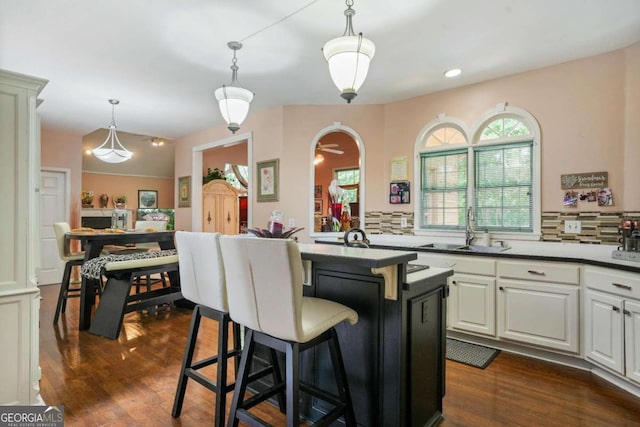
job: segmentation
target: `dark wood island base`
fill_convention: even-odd
[[[414,252],[345,247],[332,245],[310,245],[301,244],[300,248],[307,271],[308,284],[303,294],[337,301],[358,311],[359,321],[355,326],[338,325],[337,329],[358,424],[365,426],[430,426],[438,424],[442,417],[442,401],[445,391],[446,313],[447,279],[452,273],[451,269],[431,268],[407,274],[406,269],[407,262],[418,258]],[[328,350],[321,348],[306,356],[303,362],[302,372],[306,379],[322,386],[331,386],[330,363]],[[310,399],[304,403],[306,416],[312,421],[328,409]]]

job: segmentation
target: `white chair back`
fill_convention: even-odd
[[[65,238],[65,234],[71,231],[69,224],[65,222],[59,222],[53,224],[54,231],[56,238],[59,258],[64,261],[68,261],[71,255],[70,246],[70,242]]]
[[[149,228],[153,228],[159,231],[163,231],[166,230],[167,225],[167,221],[155,220],[150,221],[146,221],[140,220],[142,221],[136,221],[135,224],[135,230],[145,230]]]
[[[220,233],[189,232],[178,231],[175,233],[176,247],[178,252],[180,283],[182,294],[187,300],[224,312],[228,312],[227,295],[224,268],[220,251]]]
[[[297,243],[292,240],[282,239],[246,238],[241,236],[224,235],[220,240],[224,263],[230,315],[234,321],[254,330],[263,332],[278,338],[295,341],[303,341],[304,337],[301,320],[302,304],[302,261]]]

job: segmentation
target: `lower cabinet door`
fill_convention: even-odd
[[[592,290],[586,288],[585,301],[585,357],[618,373],[624,374],[624,346],[623,335],[622,298]]]
[[[496,333],[495,320],[495,278],[461,274],[455,274],[449,278],[449,287],[450,293],[448,299],[448,328],[476,333],[494,337]]]
[[[502,338],[574,353],[579,353],[579,331],[578,300],[579,290],[578,286],[513,280],[498,280],[497,303],[497,336]]]
[[[626,300],[624,303],[625,331],[626,372],[626,376],[630,379],[640,383],[640,302],[634,302]]]

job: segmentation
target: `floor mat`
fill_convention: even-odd
[[[462,363],[482,369],[486,368],[495,358],[500,352],[500,350],[495,349],[479,345],[468,343],[447,337],[447,342],[446,355],[447,359]]]

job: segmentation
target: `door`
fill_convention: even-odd
[[[498,337],[570,352],[579,353],[579,346],[578,287],[549,283],[509,280],[498,280],[497,305],[497,333]]]
[[[450,294],[448,300],[448,327],[459,330],[468,331],[495,337],[495,279],[491,277],[485,277],[461,274],[456,274],[449,278],[449,284]]]
[[[640,383],[640,302],[626,300],[624,303],[625,327],[626,375],[629,378]]]
[[[607,294],[587,289],[585,300],[586,309],[585,318],[586,322],[585,339],[585,353],[586,357],[619,373],[624,375],[624,352],[622,307],[623,303],[622,298]]]
[[[38,273],[38,285],[60,283],[64,268],[64,264],[59,257],[55,235],[53,228],[53,223],[68,221],[68,205],[67,194],[69,194],[68,181],[69,170],[48,170],[42,169],[40,183],[40,235],[41,267]]]

